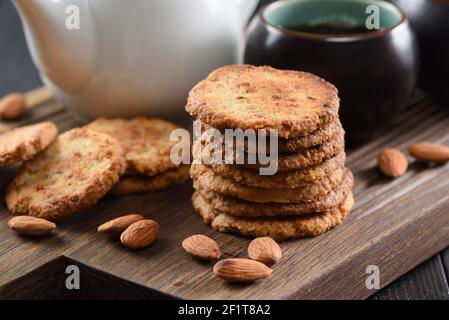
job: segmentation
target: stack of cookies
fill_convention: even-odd
[[[263,153],[277,153],[277,172],[272,175],[262,175],[260,170],[266,163],[249,163],[237,161],[236,145],[230,145],[236,151],[232,162],[205,162],[205,150],[210,151],[211,135],[201,134],[193,149],[194,156],[198,163],[191,166],[191,176],[194,181],[195,192],[192,199],[193,206],[207,224],[222,232],[232,232],[253,237],[268,236],[279,240],[318,235],[340,224],[353,207],[352,189],[353,185],[353,175],[345,166],[344,132],[338,116],[339,106],[338,91],[333,85],[312,74],[294,71],[283,71],[268,67],[258,67],[246,65],[233,65],[217,69],[191,90],[186,110],[201,122],[200,127],[202,132],[212,130],[224,133],[228,129],[254,130],[275,133],[278,147],[270,149],[270,144]],[[246,142],[243,146],[247,160],[254,149]],[[223,151],[222,160],[229,160],[228,155]],[[256,143],[257,154],[262,151]],[[221,150],[229,150],[225,145]]]

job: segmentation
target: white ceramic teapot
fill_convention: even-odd
[[[188,91],[212,70],[223,65],[238,62],[243,39],[244,27],[259,0],[28,0],[13,0],[22,20],[31,54],[44,82],[61,102],[76,109],[83,115],[89,117],[108,117],[146,115],[174,118],[183,113]]]

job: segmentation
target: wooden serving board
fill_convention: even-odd
[[[449,111],[440,109],[417,94],[395,129],[365,146],[348,152],[348,165],[355,174],[356,182],[354,192],[356,200],[355,209],[343,225],[322,236],[282,243],[284,256],[270,278],[248,285],[228,284],[212,274],[213,263],[201,263],[185,254],[180,244],[183,239],[192,234],[203,233],[217,240],[224,253],[224,257],[245,257],[249,240],[238,236],[218,233],[202,223],[191,207],[190,200],[192,192],[191,184],[149,195],[121,197],[107,197],[94,207],[82,213],[59,222],[56,235],[41,239],[31,239],[19,236],[7,228],[10,215],[2,204],[0,210],[0,298],[167,298],[202,299],[363,299],[376,292],[365,287],[367,265],[377,265],[380,269],[380,282],[383,287],[449,245],[449,165],[429,168],[413,163],[405,176],[395,180],[384,179],[376,169],[376,156],[383,147],[390,146],[406,150],[411,142],[426,140],[449,144]],[[96,229],[103,221],[126,213],[139,213],[158,221],[161,226],[161,236],[154,245],[144,250],[133,252],[126,249],[116,240],[97,235]],[[29,110],[28,115],[14,126],[46,120],[53,120],[62,131],[83,123],[75,114],[51,100],[42,101],[38,99],[37,106]],[[81,290],[65,290],[65,267],[71,264],[79,265],[81,272]],[[17,168],[1,171],[1,194]]]

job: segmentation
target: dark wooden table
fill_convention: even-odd
[[[21,26],[17,16],[9,0],[0,0],[0,95],[13,91],[28,91],[41,85],[39,78],[29,56],[24,40]],[[448,249],[433,257],[373,296],[372,299],[449,299],[449,289],[447,281],[447,276],[449,269],[449,249]]]

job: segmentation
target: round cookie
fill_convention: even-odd
[[[347,168],[344,177],[340,186],[335,190],[333,190],[324,196],[308,202],[283,204],[285,203],[256,203],[237,199],[205,190],[199,186],[196,186],[200,195],[217,210],[233,215],[249,217],[299,215],[329,210],[338,206],[351,192],[353,185],[353,175]]]
[[[337,155],[345,152],[344,136],[342,135],[336,139],[325,144],[304,150],[299,153],[289,154],[279,154],[277,159],[278,163],[278,168],[277,172],[287,172],[302,169],[320,164],[336,156]],[[248,158],[251,154],[243,153],[244,158],[242,164],[238,164],[237,158],[238,156],[236,152],[234,152],[233,164],[240,166],[240,167],[254,170],[258,170],[262,167],[267,167],[259,163],[253,164],[249,164]],[[194,144],[193,151],[194,157],[198,159],[198,153],[201,149],[201,154],[202,163],[209,164],[207,160],[208,152],[208,147],[204,144],[200,144],[204,147],[202,149],[199,148],[200,142],[198,139]],[[224,162],[226,156],[224,147],[222,150],[223,157],[218,161]],[[258,160],[258,154],[252,154],[254,160]],[[213,148],[211,151],[215,151]],[[229,165],[232,163],[226,163]]]
[[[124,150],[127,164],[127,172],[148,176],[153,176],[178,167],[170,159],[170,153],[172,148],[177,142],[170,141],[170,135],[172,131],[179,128],[177,125],[161,119],[153,118],[137,118],[129,120],[125,119],[106,119],[102,118],[94,121],[85,127],[88,129],[108,134],[117,139]]]
[[[190,177],[189,174],[189,165],[184,165],[176,169],[171,170],[152,177],[139,176],[135,175],[126,175],[122,177],[117,185],[111,190],[111,194],[116,195],[123,195],[149,193],[169,188],[169,187],[182,184],[188,181]]]
[[[190,92],[186,109],[192,116],[213,127],[220,129],[230,128],[251,129],[274,129],[278,131],[278,136],[282,138],[289,138],[307,135],[328,124],[338,117],[339,105],[338,91],[332,84],[310,73],[275,69],[267,66],[259,67],[248,65],[228,65],[214,71],[207,78],[196,85]]]
[[[190,171],[197,187],[202,188],[208,191],[214,192],[252,202],[265,203],[299,203],[307,201],[311,201],[324,196],[332,190],[336,189],[342,183],[343,174],[343,170],[340,170],[340,175],[336,174],[319,181],[309,184],[299,188],[285,189],[266,189],[250,187],[239,184],[230,179],[219,176],[211,169],[203,165],[192,165]]]
[[[30,161],[24,163],[20,171],[8,187],[6,194],[6,205],[13,215],[28,215],[50,220],[66,216],[80,211],[93,205],[101,198],[118,182],[126,167],[125,159],[121,148],[118,142],[108,135],[85,129],[75,128],[59,136],[56,141]]]
[[[56,138],[58,134],[58,129],[51,121],[18,128],[7,131],[0,134],[0,168],[7,167],[31,158],[48,147]]]
[[[326,144],[332,141],[337,140],[345,134],[344,130],[339,120],[336,120],[325,127],[318,130],[314,132],[309,135],[291,139],[280,139],[278,148],[280,153],[290,153],[299,152],[303,150],[321,145]]]
[[[278,153],[292,153],[301,152],[302,150],[318,146],[329,142],[336,139],[342,135],[344,135],[344,130],[339,120],[335,120],[329,124],[324,127],[319,129],[308,135],[290,139],[278,139]],[[207,136],[207,130],[213,128],[201,122],[201,131]],[[245,138],[244,152],[248,152],[248,142]],[[270,151],[269,140],[267,137],[265,145],[267,150]],[[257,141],[255,147],[257,151]]]
[[[342,174],[343,169],[346,157],[344,153],[342,153],[333,158],[326,161],[321,164],[299,170],[280,173],[270,176],[263,176],[259,175],[258,171],[243,168],[235,165],[217,164],[210,165],[213,171],[218,175],[231,179],[240,184],[257,188],[274,189],[299,188],[316,181],[322,180],[328,177]]]
[[[336,156],[337,155],[345,152],[345,144],[343,135],[341,135],[334,140],[322,145],[303,150],[299,153],[287,154],[280,154],[278,157],[278,172],[287,172],[314,166],[322,163]],[[259,164],[248,164],[246,160],[241,166],[245,168],[257,170],[266,166]]]
[[[250,237],[270,237],[276,240],[287,240],[295,238],[307,237],[320,235],[341,224],[346,216],[349,214],[355,202],[351,192],[339,207],[329,211],[296,217],[283,217],[271,218],[267,217],[259,218],[246,218],[233,216],[216,210],[202,198],[200,194],[195,192],[192,198],[192,203],[195,210],[203,219],[205,223],[210,225],[216,230],[220,232],[229,232],[239,234]]]

